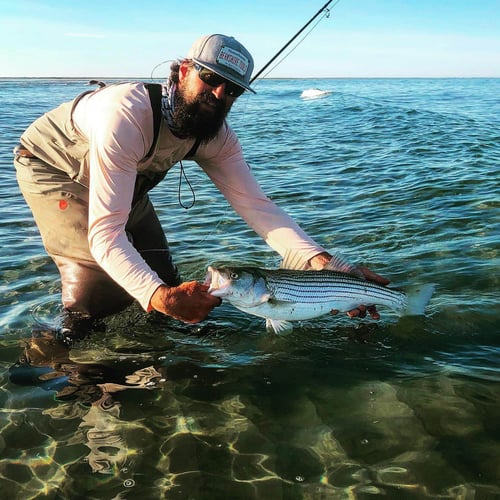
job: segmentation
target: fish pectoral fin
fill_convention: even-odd
[[[284,320],[274,320],[267,318],[266,321],[266,330],[275,334],[280,335],[290,333],[293,329],[293,325],[291,322]]]
[[[271,302],[272,300],[270,294],[266,294],[259,296],[254,302],[249,302],[248,297],[244,300],[237,300],[239,298],[231,297],[229,301],[236,307],[240,307],[240,308],[245,310],[249,309],[256,308],[267,302]]]
[[[259,303],[261,304],[272,301],[272,298],[270,293],[266,293],[261,296],[261,299]]]
[[[263,304],[267,302],[270,302],[270,295],[269,294],[263,295],[262,296],[257,298],[259,299],[251,303],[246,303],[246,307],[252,308],[261,306]]]
[[[270,305],[277,307],[282,306],[287,306],[291,303],[293,303],[293,301],[281,300],[279,300],[271,296],[270,296],[267,301]]]

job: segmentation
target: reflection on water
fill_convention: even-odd
[[[42,491],[57,498],[76,498],[84,490],[88,498],[123,498],[141,495],[147,498],[226,498],[229,491],[231,498],[430,498],[494,498],[500,490],[492,485],[499,476],[499,449],[491,439],[498,432],[498,384],[442,374],[400,377],[386,368],[377,371],[377,364],[394,356],[395,345],[384,347],[386,333],[361,326],[341,338],[314,339],[313,331],[305,349],[299,332],[287,338],[255,338],[253,349],[263,342],[269,357],[259,365],[224,366],[217,352],[221,341],[217,330],[200,334],[200,330],[166,331],[171,339],[183,339],[187,347],[159,351],[145,339],[115,347],[115,356],[103,356],[100,331],[69,344],[55,331],[37,331],[27,341],[1,392],[10,394],[2,411],[0,481],[9,498],[35,498]],[[352,375],[352,363],[359,363],[364,356],[372,357],[373,365],[363,364],[369,372]],[[249,341],[240,335],[232,350],[248,349]],[[204,346],[196,363],[192,360],[196,346]],[[351,380],[341,377],[350,368]],[[155,354],[145,359],[148,348]],[[26,399],[35,407],[25,408]],[[306,386],[300,382],[306,378],[311,384]],[[189,348],[191,359],[183,355]]]
[[[27,341],[19,360],[10,370],[11,383],[27,386],[37,386],[54,393],[54,398],[59,404],[45,408],[40,414],[49,417],[49,427],[65,424],[79,422],[72,435],[57,443],[48,435],[44,436],[51,443],[42,447],[33,460],[33,446],[28,446],[17,461],[7,459],[0,461],[8,464],[7,471],[17,464],[16,482],[22,483],[21,494],[14,495],[21,485],[12,490],[13,494],[10,498],[35,498],[39,492],[41,479],[45,480],[47,493],[60,490],[68,476],[62,472],[77,462],[88,465],[91,471],[119,478],[127,477],[128,464],[136,452],[127,442],[126,435],[144,432],[144,427],[138,423],[122,421],[120,417],[121,403],[112,397],[114,393],[133,389],[150,390],[166,381],[153,365],[140,368],[125,376],[123,383],[118,382],[117,373],[112,367],[90,362],[76,362],[72,360],[68,340],[61,332],[42,330],[34,332],[32,338]],[[5,434],[12,440],[12,445],[22,450],[22,443],[27,441],[17,439],[20,429],[10,434],[8,428],[29,427],[35,424],[21,417],[23,412],[16,410],[11,412],[4,411],[7,421]],[[69,463],[61,463],[57,458],[61,448],[75,449],[84,444],[88,449],[88,453],[72,459]],[[41,469],[50,469],[54,467],[56,474],[52,477],[44,477],[48,470],[41,475]],[[133,479],[123,479],[123,485],[130,489],[134,484]],[[26,470],[27,481],[22,481],[22,475],[17,477],[20,469]],[[9,479],[10,474],[3,478]]]
[[[86,433],[87,440],[85,443],[90,450],[88,457],[88,462],[93,472],[106,473],[115,473],[126,463],[128,452],[127,447],[120,433],[120,404],[112,399],[110,394],[105,393],[99,400],[93,403],[89,411],[82,419],[81,428],[89,428]]]

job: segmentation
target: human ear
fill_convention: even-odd
[[[188,64],[184,62],[180,64],[179,71],[179,82],[182,82],[186,77],[188,73],[190,68]]]

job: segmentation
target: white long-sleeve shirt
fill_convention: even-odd
[[[131,207],[136,175],[142,170],[165,171],[184,158],[193,145],[194,140],[180,139],[172,134],[163,119],[155,151],[149,159],[143,161],[153,142],[153,116],[148,92],[142,82],[110,86],[82,98],[73,111],[73,123],[78,132],[89,141],[89,216],[88,237],[91,253],[100,266],[147,310],[153,293],[163,282],[145,262],[126,236],[125,227]],[[199,146],[194,158],[239,215],[280,255],[291,252],[307,260],[325,250],[315,242],[281,209],[264,194],[244,158],[239,141],[231,128],[225,124],[214,140]]]

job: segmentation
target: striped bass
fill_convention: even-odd
[[[386,306],[401,315],[422,315],[433,293],[434,285],[426,285],[411,288],[406,291],[391,288],[368,281],[355,275],[326,268],[321,270],[266,269],[251,266],[213,265],[208,267],[205,283],[209,286],[209,293],[224,299],[240,310],[253,315],[265,318],[267,330],[282,334],[293,329],[291,322],[312,319],[329,313],[333,310],[345,312],[355,309],[361,304],[368,306]]]

